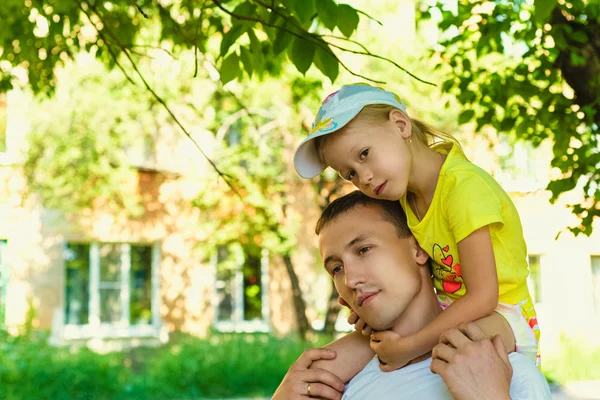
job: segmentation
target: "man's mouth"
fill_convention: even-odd
[[[384,183],[380,185],[375,188],[375,194],[378,196],[382,193],[386,186],[387,182],[386,180]]]
[[[376,297],[379,293],[380,292],[368,292],[366,293],[362,293],[358,298],[358,306],[361,307],[367,304]]]

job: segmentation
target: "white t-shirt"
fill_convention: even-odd
[[[368,365],[347,384],[342,400],[374,399],[383,400],[417,399],[421,400],[434,399],[453,399],[445,384],[439,375],[435,374],[430,371],[431,358],[391,372],[382,372],[379,368],[379,361],[375,356]],[[536,400],[542,400],[551,399],[551,393],[547,382],[536,366],[526,357],[518,353],[510,353],[509,359],[513,368],[513,375],[510,388],[510,395],[513,400],[527,399]]]

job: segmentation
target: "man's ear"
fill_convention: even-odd
[[[420,265],[426,265],[429,259],[429,256],[424,249],[421,248],[419,244],[415,238],[413,238],[414,244],[413,242],[414,249],[415,261]]]
[[[395,110],[390,111],[389,116],[390,122],[392,122],[404,139],[408,139],[411,136],[412,132],[411,122],[407,115],[397,109],[393,109]]]

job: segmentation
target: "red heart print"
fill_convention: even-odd
[[[449,267],[452,267],[453,260],[453,256],[452,255],[448,255],[447,257],[441,260],[443,264],[444,264]]]
[[[449,250],[449,246],[448,245],[443,248],[441,249],[445,252],[447,252]]]
[[[453,268],[455,270],[456,274],[456,276],[460,277],[461,275],[462,277],[461,271],[461,267],[458,263],[454,265]]]
[[[442,283],[443,288],[446,293],[454,293],[460,289],[462,283],[458,282],[447,281],[443,280]]]

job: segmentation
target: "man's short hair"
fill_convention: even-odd
[[[395,226],[399,237],[404,238],[412,235],[408,227],[406,216],[401,206],[399,201],[392,201],[376,199],[372,198],[357,190],[334,200],[328,205],[323,212],[316,225],[315,231],[318,236],[323,228],[339,216],[348,212],[359,206],[375,205],[381,207],[383,211],[383,215],[386,220]],[[369,223],[367,220],[365,223]]]

